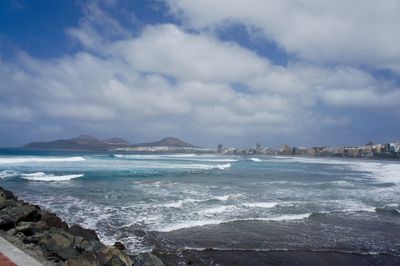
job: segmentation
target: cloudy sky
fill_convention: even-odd
[[[212,147],[219,143],[238,146],[254,146],[257,140],[266,146],[295,145],[326,145],[363,144],[369,141],[386,142],[400,139],[400,0],[335,0],[135,0],[104,0],[100,1],[68,0],[3,0],[0,5],[0,146],[18,145],[31,141],[67,138],[83,133],[96,135],[101,138],[120,136],[132,142],[152,141],[167,136],[176,136],[195,144]]]

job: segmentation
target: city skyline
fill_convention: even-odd
[[[311,146],[362,145],[371,140],[376,144],[399,140],[400,124],[400,35],[399,1],[391,0],[384,3],[373,1],[339,1],[324,3],[317,1],[235,1],[194,1],[170,0],[138,1],[112,0],[90,1],[46,1],[5,0],[0,5],[0,117],[0,146],[17,146],[28,142],[70,137],[84,133],[104,138],[118,136],[137,143],[175,136],[204,147],[215,147],[219,144],[248,147],[258,141],[278,148],[286,143],[296,146]]]

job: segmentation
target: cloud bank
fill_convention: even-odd
[[[377,6],[375,1],[332,2],[310,1],[241,1],[232,6],[231,1],[192,1],[168,0],[169,12],[182,22],[178,24],[165,23],[148,25],[141,28],[138,34],[134,34],[122,25],[99,4],[90,3],[85,6],[85,14],[78,27],[65,29],[66,34],[80,47],[80,51],[57,58],[39,59],[21,51],[14,60],[0,59],[0,121],[4,126],[0,133],[28,127],[33,138],[47,138],[85,132],[107,136],[120,135],[132,141],[150,140],[168,135],[174,135],[205,146],[212,146],[218,143],[249,145],[256,141],[263,141],[270,145],[279,145],[285,142],[302,143],[311,145],[343,142],[342,136],[359,141],[382,136],[379,127],[393,122],[394,128],[385,137],[394,136],[399,127],[400,89],[396,81],[400,60],[399,16],[393,11],[399,8],[399,1],[388,1]],[[265,56],[234,41],[222,41],[217,30],[231,23],[241,23],[260,33],[265,42],[274,41],[289,54],[293,54],[287,65],[275,65]],[[392,72],[392,78],[379,78],[369,69],[384,69]],[[366,123],[375,123],[377,129],[358,135]],[[375,118],[367,119],[372,111]]]

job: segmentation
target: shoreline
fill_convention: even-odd
[[[151,253],[142,253],[133,255],[128,252],[122,243],[117,242],[112,246],[104,245],[99,239],[95,231],[76,225],[69,226],[55,214],[39,207],[20,200],[11,192],[0,187],[0,236],[41,263],[46,266],[59,265],[135,265],[139,266],[186,265],[291,265],[386,265],[400,265],[400,256],[383,253],[368,253],[344,252],[332,250],[295,249],[269,250],[243,249],[228,248],[224,249],[212,248],[190,249],[182,247],[169,249],[162,243],[169,238],[153,238],[157,244]],[[185,236],[195,239],[199,236],[194,231],[203,229],[195,228]],[[177,235],[180,239],[184,238],[182,229],[172,233]]]
[[[55,214],[40,207],[20,200],[11,192],[0,187],[0,236],[44,265],[69,265],[73,266],[88,265],[137,265],[160,266],[164,265],[158,257],[151,253],[144,253],[136,255],[129,255],[123,243],[117,242],[112,246],[108,246],[102,243],[94,230],[82,228],[80,225],[74,225],[70,226]]]

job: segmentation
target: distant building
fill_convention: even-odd
[[[400,152],[400,143],[390,143],[389,146],[389,150],[390,154],[399,154]]]
[[[221,144],[219,144],[217,150],[218,153],[222,153],[223,151],[223,145]]]
[[[261,144],[262,143],[258,142],[256,144],[256,152],[259,153],[260,153],[260,152],[262,148]]]
[[[282,149],[281,154],[282,155],[291,155],[292,153],[292,151],[290,147],[286,144],[285,144]]]

